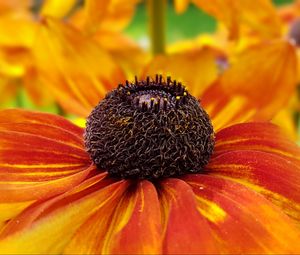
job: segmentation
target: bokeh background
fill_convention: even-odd
[[[167,5],[166,24],[166,43],[173,43],[187,39],[192,39],[202,34],[208,33],[209,34],[215,32],[217,27],[217,23],[215,19],[192,4],[189,5],[186,11],[180,14],[176,13],[174,6],[173,1],[169,0]],[[135,41],[148,51],[150,44],[148,30],[148,16],[145,1],[141,1],[137,6],[132,20],[126,28],[125,27],[124,33],[135,40]],[[20,92],[17,97],[7,102],[2,103],[2,108],[18,107],[55,113],[59,113],[60,109],[56,105],[42,106],[36,106],[26,94],[24,90],[20,89]],[[293,0],[273,0],[274,4],[279,7],[293,2]],[[34,13],[41,7],[43,0],[36,0],[33,9]],[[78,1],[79,4],[82,4],[82,1]]]
[[[191,3],[185,11],[181,13],[176,12],[174,4],[174,1],[167,1],[166,16],[166,43],[168,46],[185,41],[192,40],[201,35],[203,39],[207,35],[214,34],[218,29],[219,23],[212,17]],[[151,48],[149,36],[149,22],[146,1],[140,1],[136,6],[134,14],[131,20],[122,32],[124,34],[135,41],[145,52],[150,52]],[[45,104],[37,104],[33,102],[27,94],[26,90],[21,83],[13,97],[6,100],[2,100],[0,103],[1,108],[6,108],[19,107],[29,109],[49,112],[59,114],[72,119],[76,119],[77,116],[67,111],[64,111],[59,104],[55,103]],[[288,126],[289,130],[293,129],[298,130],[300,115],[298,110],[294,107],[293,112],[289,111],[284,117],[278,120],[283,126]],[[31,7],[31,12],[38,15],[44,3],[42,0],[38,0],[34,1],[27,1],[33,3]],[[285,5],[293,3],[293,0],[273,0],[274,5],[279,8]],[[11,5],[15,8],[18,4],[18,1],[13,1]],[[0,4],[5,4],[11,1],[6,0],[1,0]],[[83,5],[83,1],[77,1],[77,7]],[[18,55],[14,60],[14,64],[18,64]],[[13,52],[18,51],[18,47],[12,51]],[[68,19],[70,17],[65,17],[60,20]],[[14,80],[13,83],[18,83],[18,80]],[[0,75],[0,81],[4,78]],[[298,140],[293,134],[292,137]],[[20,4],[26,0],[19,2]],[[2,14],[0,11],[0,19]],[[44,87],[46,91],[48,88]],[[287,131],[291,133],[294,131]],[[296,128],[292,127],[293,124]],[[17,86],[15,84],[11,86]]]

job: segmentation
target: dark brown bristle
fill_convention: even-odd
[[[171,81],[171,77],[169,75],[167,78],[167,85],[170,85]]]
[[[163,78],[161,74],[159,77],[159,83],[162,84],[162,80]]]

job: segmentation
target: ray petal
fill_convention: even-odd
[[[101,211],[100,215],[109,217],[120,198],[128,186],[127,181],[112,182],[114,181],[104,178],[106,174],[101,174],[89,179],[65,193],[46,201],[38,202],[29,207],[7,225],[0,234],[0,248],[1,252],[18,254],[26,252],[30,254],[37,253],[62,253],[76,231],[90,216],[99,211]],[[82,247],[89,244],[89,243],[82,243]],[[97,238],[95,235],[90,238]],[[78,249],[76,253],[81,252]],[[90,244],[93,243],[91,239]]]
[[[216,130],[231,124],[253,120],[261,121],[270,120],[290,98],[295,89],[297,77],[297,61],[295,49],[289,42],[277,40],[272,42],[262,43],[249,47],[237,55],[231,66],[226,70],[214,84],[204,91],[202,98],[203,105],[211,117]]]
[[[87,35],[92,35],[98,32],[107,32],[105,31],[115,32],[119,33],[122,29],[124,29],[132,19],[135,12],[135,8],[137,4],[140,0],[130,0],[125,2],[121,0],[108,0],[104,1],[92,0],[85,0],[85,3],[82,9],[75,14],[71,19],[73,24],[75,25]]]
[[[38,79],[42,85],[46,85],[50,92],[52,92],[61,105],[68,111],[86,117],[94,106],[104,97],[107,92],[125,80],[123,72],[108,53],[101,48],[94,40],[82,34],[81,32],[70,25],[61,22],[53,18],[44,18],[33,50],[39,75]]]
[[[76,4],[77,0],[66,0],[62,1],[56,0],[47,0],[45,1],[44,1],[40,14],[43,16],[50,16],[60,18],[62,18],[67,15],[71,11],[75,4]]]
[[[147,181],[142,181],[137,184],[133,184],[126,192],[114,210],[110,212],[98,212],[94,214],[80,227],[65,251],[67,253],[86,253],[117,254],[154,254],[161,253],[162,236],[161,225],[161,216],[157,194],[154,185]]]
[[[188,89],[191,94],[196,97],[200,97],[203,92],[212,82],[216,80],[219,74],[219,71],[217,63],[218,59],[222,54],[218,50],[208,47],[204,47],[202,48],[196,48],[174,53],[167,55],[160,55],[155,57],[148,65],[144,70],[143,75],[146,76],[155,77],[156,74],[161,74],[165,76],[171,76],[173,79],[183,83]],[[199,75],[195,74],[195,72],[199,72]]]
[[[140,181],[137,187],[129,201],[124,200],[122,204],[120,204],[115,214],[119,219],[119,221],[116,219],[114,226],[111,226],[111,233],[109,242],[103,247],[102,252],[104,253],[108,252],[114,254],[124,253],[127,254],[156,254],[162,252],[162,234],[161,215],[159,202],[155,186],[150,181]],[[128,208],[132,205],[131,212],[128,216],[128,222],[124,221],[128,212]]]
[[[209,225],[206,219],[201,215],[197,209],[196,198],[190,186],[184,182],[178,179],[168,179],[161,183],[163,189],[162,192],[162,207],[164,211],[165,231],[163,253],[172,254],[204,254],[211,253],[215,254],[219,252],[216,242]]]
[[[236,150],[227,153],[221,154],[211,160],[206,169],[210,174],[220,176],[231,179],[244,185],[260,193],[279,207],[291,218],[295,220],[299,225],[300,219],[300,167],[292,161],[277,155],[266,152],[241,150],[241,151]]]
[[[21,110],[4,110],[0,112],[0,175],[1,179],[0,184],[0,202],[19,202],[32,201],[38,199],[43,199],[63,192],[83,180],[94,167],[89,168],[91,162],[88,155],[84,149],[82,136],[83,130],[61,117],[49,114],[40,113]]]
[[[185,12],[188,7],[189,3],[189,0],[174,0],[174,5],[175,11],[179,14],[183,13],[184,12]]]
[[[218,245],[222,253],[229,254],[290,254],[299,253],[300,249],[299,241],[300,231],[291,219],[284,214],[281,209],[275,206],[269,201],[259,194],[245,186],[228,179],[217,176],[205,175],[189,175],[183,178],[191,185],[196,196],[198,209],[201,213],[209,222],[210,228],[218,241]]]
[[[260,37],[269,38],[279,37],[281,32],[280,27],[280,21],[275,9],[270,0],[259,0],[255,1],[249,0],[245,0],[241,1],[237,0],[214,0],[210,1],[200,0],[192,0],[197,6],[213,16],[220,21],[224,23],[229,30],[231,39],[235,39],[239,37],[242,29],[240,28],[245,27],[249,29],[253,32],[259,34]]]
[[[216,142],[214,154],[214,157],[220,154],[226,153],[230,151],[243,150],[251,150],[267,152],[281,157],[298,164],[300,163],[300,148],[292,141],[286,138],[285,134],[281,130],[278,126],[270,123],[256,122],[258,123],[253,122],[249,123],[242,123],[230,126],[219,131],[216,135]]]

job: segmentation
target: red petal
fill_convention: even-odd
[[[282,210],[292,218],[300,222],[300,167],[291,161],[270,153],[255,151],[244,151],[233,151],[222,154],[212,159],[206,168],[210,174],[232,178],[236,181],[241,183],[262,194],[278,206],[282,208]]]
[[[162,236],[160,207],[155,187],[149,181],[140,181],[135,188],[135,184],[127,190],[123,197],[115,208],[110,207],[110,211],[100,211],[92,215],[78,230],[71,242],[65,250],[66,253],[79,253],[120,254],[154,254],[161,253]]]
[[[78,137],[79,144],[82,145],[82,141],[83,129],[78,127],[62,117],[51,114],[35,112],[31,111],[27,111],[19,109],[9,109],[0,111],[0,123],[25,123],[27,124],[32,123],[43,124],[51,126],[65,130]],[[56,136],[54,135],[48,138],[52,138]],[[35,132],[30,132],[33,133]]]
[[[106,176],[103,174],[94,177],[88,180],[66,193],[47,201],[33,205],[26,210],[19,216],[9,223],[1,233],[0,250],[4,253],[62,253],[66,245],[68,244],[78,228],[92,215],[99,212],[99,220],[112,216],[107,212],[112,212],[120,198],[128,186],[126,180],[111,184],[112,180],[102,179]],[[94,235],[88,245],[99,239]],[[95,222],[95,227],[102,227]],[[84,243],[81,247],[84,247],[88,243]]]
[[[163,194],[162,199],[162,206],[164,210],[164,217],[166,230],[164,242],[164,253],[173,254],[191,254],[218,253],[218,248],[216,242],[209,225],[205,218],[198,211],[194,194],[190,186],[178,179],[168,179],[162,182]]]
[[[285,135],[276,125],[269,123],[244,123],[242,124],[237,124],[221,130],[216,134],[216,143],[215,147],[214,156],[232,151],[241,150],[250,150],[261,151],[270,153],[274,154],[298,164],[300,163],[300,148],[293,142],[287,139]]]
[[[251,120],[270,120],[278,111],[290,98],[295,89],[297,77],[297,59],[294,47],[287,42],[283,41],[278,41],[270,43],[263,43],[249,47],[238,55],[232,65],[223,74],[218,81],[207,89],[202,96],[202,104],[211,117],[216,130],[230,124],[243,122]]]
[[[189,175],[183,179],[188,182],[193,188],[193,190],[196,195],[198,209],[201,213],[209,222],[210,227],[218,243],[217,246],[223,254],[247,254],[251,253],[262,254],[266,253],[271,254],[277,253],[288,254],[300,252],[300,243],[299,245],[300,231],[296,226],[282,211],[256,192],[230,180],[208,175]]]
[[[119,253],[132,254],[158,254],[162,252],[162,238],[161,217],[160,206],[155,186],[150,181],[142,181],[138,183],[137,191],[136,189],[132,195],[130,191],[124,196],[129,196],[120,203],[118,208],[115,213],[115,217],[116,221],[113,221],[110,228],[109,242],[102,248],[102,253],[121,254]]]
[[[91,162],[88,155],[84,150],[82,136],[83,130],[63,118],[49,114],[38,113],[20,110],[5,110],[0,112],[0,175],[1,179],[0,186],[0,202],[14,202],[29,201],[49,197],[63,192],[83,180],[92,169],[90,168]]]

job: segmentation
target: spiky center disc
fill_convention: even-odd
[[[88,152],[98,168],[106,170],[112,175],[125,178],[154,178],[175,176],[193,172],[200,172],[207,163],[212,153],[214,145],[214,132],[209,118],[196,99],[190,95],[183,85],[169,78],[165,81],[161,76],[156,76],[155,80],[148,79],[140,81],[136,80],[133,84],[128,82],[107,94],[105,98],[97,105],[88,118],[85,136],[85,144]]]

